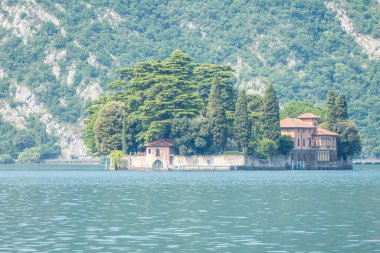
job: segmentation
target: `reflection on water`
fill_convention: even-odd
[[[103,171],[101,167],[43,165],[35,167],[0,167],[0,252],[166,252],[380,252],[380,170],[366,168],[352,171],[298,171],[166,172],[115,172]]]

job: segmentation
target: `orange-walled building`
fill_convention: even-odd
[[[280,121],[281,130],[281,134],[290,136],[294,142],[294,148],[291,154],[292,167],[295,168],[305,169],[310,168],[320,168],[320,169],[337,167],[338,162],[337,155],[337,140],[338,134],[318,127],[318,121],[321,117],[311,113],[307,113],[294,118],[287,118]]]

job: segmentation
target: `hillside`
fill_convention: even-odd
[[[115,68],[133,66],[136,62],[157,58],[164,59],[175,49],[180,49],[193,57],[196,62],[226,63],[234,67],[240,87],[248,87],[253,93],[261,93],[266,83],[273,83],[283,104],[291,100],[308,100],[322,106],[327,90],[333,88],[347,95],[351,117],[355,120],[363,135],[364,156],[380,156],[380,102],[379,98],[380,78],[380,2],[376,0],[355,1],[291,1],[273,0],[251,1],[231,0],[227,1],[131,0],[78,0],[5,0],[0,2],[0,102],[1,126],[0,150],[5,153],[15,128],[32,128],[37,124],[28,124],[32,118],[42,122],[48,135],[56,136],[64,157],[80,158],[86,156],[82,135],[82,120],[86,113],[85,109],[89,102],[107,90],[108,81],[115,79]]]

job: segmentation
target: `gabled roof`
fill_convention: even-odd
[[[280,127],[283,128],[315,128],[314,126],[301,120],[302,119],[287,118],[280,121]]]
[[[307,113],[303,114],[297,117],[299,119],[320,119],[321,117],[317,115],[310,113]]]
[[[157,140],[144,145],[144,147],[172,147],[174,146],[173,142],[169,139],[159,139],[161,140]]]
[[[338,136],[340,135],[334,132],[329,131],[325,129],[317,127],[317,130],[316,135],[321,136]]]

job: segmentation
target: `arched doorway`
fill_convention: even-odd
[[[163,164],[160,160],[156,160],[153,164],[153,169],[158,170],[163,168]]]

